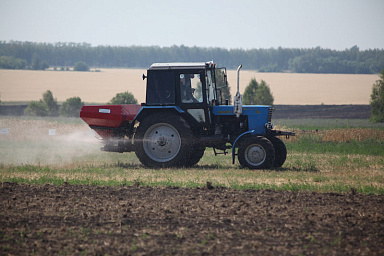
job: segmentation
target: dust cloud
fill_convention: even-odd
[[[88,159],[94,158],[100,151],[99,149],[101,145],[100,141],[96,138],[95,133],[85,124],[79,122],[71,123],[72,119],[67,122],[60,119],[60,122],[49,120],[29,120],[13,118],[7,119],[0,119],[0,128],[2,132],[0,135],[0,164],[9,165],[66,165],[74,163],[83,163]]]

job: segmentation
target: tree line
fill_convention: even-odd
[[[82,102],[80,97],[73,97],[69,98],[65,101],[60,106],[57,101],[58,100],[53,97],[53,93],[49,90],[43,93],[42,98],[38,101],[31,101],[26,108],[23,113],[28,116],[41,116],[43,117],[48,116],[55,117],[59,116],[70,117],[79,117],[82,106],[84,106],[84,102]],[[138,102],[134,95],[128,91],[117,94],[106,105],[129,104],[138,104]]]
[[[240,63],[247,69],[267,72],[325,73],[364,74],[378,74],[384,68],[384,49],[378,49],[360,50],[357,46],[341,51],[319,48],[289,48],[251,49],[227,49],[215,47],[201,47],[173,46],[168,47],[150,46],[93,46],[87,43],[43,43],[12,41],[0,41],[0,68],[13,69],[44,69],[48,67],[72,67],[78,62],[82,62],[91,67],[118,68],[147,68],[154,62],[197,62],[213,60],[217,63],[230,69],[235,69]]]

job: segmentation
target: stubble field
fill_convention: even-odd
[[[24,101],[39,100],[46,90],[51,90],[58,101],[64,101],[68,98],[78,96],[85,102],[96,103],[106,103],[119,92],[130,91],[141,102],[145,102],[145,83],[140,76],[147,71],[143,69],[102,69],[101,72],[79,72],[45,71],[0,70],[0,92],[2,101]],[[275,98],[275,104],[286,105],[313,105],[324,104],[328,105],[357,104],[369,104],[370,96],[373,83],[379,79],[378,75],[354,75],[332,74],[305,74],[283,73],[259,73],[254,71],[242,70],[240,74],[240,88],[241,94],[252,78],[256,78],[259,83],[263,79],[268,83]],[[232,95],[236,93],[236,71],[228,70],[228,80]]]

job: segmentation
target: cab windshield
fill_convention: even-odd
[[[224,68],[216,68],[214,72],[210,71],[212,70],[207,70],[207,93],[208,101],[211,105],[214,100],[216,104],[221,105],[227,100],[228,100],[229,104],[231,100],[231,96],[227,81],[226,69]]]
[[[216,96],[215,84],[214,81],[215,81],[213,72],[210,71],[212,70],[207,70],[206,79],[208,80],[206,81],[207,87],[207,96],[208,104],[212,104],[212,102],[216,101],[217,97]]]
[[[216,88],[217,90],[218,99],[220,102],[220,104],[224,104],[224,103],[227,99],[230,103],[231,97],[231,96],[227,82],[226,68],[216,68],[215,71]]]

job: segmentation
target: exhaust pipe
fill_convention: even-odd
[[[237,69],[237,92],[235,96],[234,97],[234,114],[236,114],[236,117],[239,118],[242,113],[242,95],[240,94],[239,87],[239,80],[240,70],[242,67],[242,65],[238,65],[240,66]]]

